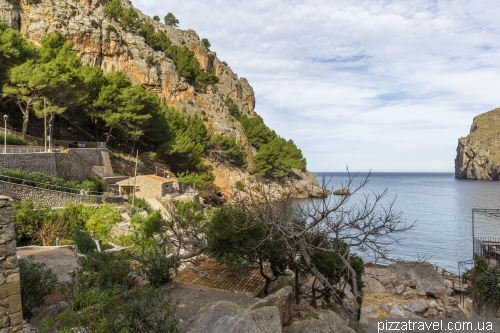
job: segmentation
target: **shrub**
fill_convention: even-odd
[[[23,316],[31,318],[33,309],[41,305],[43,302],[44,297],[51,293],[55,289],[57,282],[57,278],[50,268],[46,267],[44,263],[35,262],[32,256],[19,260],[19,268],[21,291],[21,296]]]
[[[204,46],[208,49],[212,46],[211,45],[208,39],[207,38],[203,38],[201,41]]]
[[[155,60],[153,56],[150,55],[146,57],[145,60],[148,67],[153,67],[155,64]]]
[[[99,27],[99,23],[93,19],[91,21],[91,26],[96,29]]]
[[[196,172],[191,173],[187,171],[177,175],[177,178],[183,183],[199,189],[207,189],[210,185],[215,179],[215,176],[210,172],[194,173]]]
[[[236,188],[240,189],[244,189],[245,188],[245,184],[241,181],[237,181],[235,184]]]
[[[37,141],[29,141],[18,136],[14,134],[7,134],[7,145],[37,145]],[[0,135],[0,143],[4,145],[5,140],[5,136],[2,132]]]
[[[73,233],[73,240],[78,248],[79,252],[83,254],[90,254],[96,251],[97,249],[95,242],[92,239],[90,235],[87,231],[79,230],[75,230]]]
[[[139,257],[139,261],[141,264],[141,268],[140,273],[150,282],[153,287],[158,287],[163,285],[171,281],[171,270],[178,268],[178,261],[174,256],[168,257],[164,255],[159,253],[155,250],[152,250],[145,253]]]
[[[116,28],[112,25],[108,25],[106,28],[106,31],[110,32],[114,32],[114,33],[118,34],[118,32]]]
[[[130,262],[132,258],[128,255],[124,253],[93,252],[88,254],[86,257],[81,257],[77,260],[80,267],[76,270],[75,275],[79,282],[79,290],[98,288],[107,288],[118,285],[129,289],[132,285],[132,270]]]
[[[136,288],[131,284],[133,270],[139,265],[130,265],[131,257],[121,253],[112,254],[106,253],[94,253],[84,258],[79,258],[80,267],[73,273],[71,282],[66,285],[66,300],[71,307],[62,313],[57,318],[44,320],[42,332],[73,332],[75,327],[85,327],[85,331],[98,333],[139,332],[150,332],[154,333],[167,332],[180,332],[174,316],[176,307],[174,302],[169,298],[165,289],[149,287],[145,288]]]
[[[160,22],[160,17],[158,15],[154,15],[153,18],[154,21],[159,22]]]
[[[7,169],[0,167],[0,180],[1,180],[24,185],[56,190],[70,192],[75,192],[74,190],[82,189],[97,192],[101,192],[105,189],[105,185],[103,181],[96,177],[92,177],[82,182],[74,180],[67,180],[51,176],[38,172],[28,172],[20,170]]]

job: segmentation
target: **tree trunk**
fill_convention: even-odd
[[[297,305],[299,304],[300,300],[299,296],[300,292],[299,287],[299,269],[296,269],[295,272],[295,300]]]
[[[335,291],[331,284],[329,282],[319,271],[316,267],[311,258],[302,239],[296,238],[296,242],[300,253],[306,264],[318,281],[324,286],[325,292],[328,292],[337,303],[339,304],[346,310],[350,317],[349,324],[350,327],[356,330],[359,324],[360,302],[357,300],[355,309],[351,308]]]
[[[29,104],[27,104],[25,109],[24,110],[20,102],[18,101],[17,103],[23,115],[23,123],[22,127],[21,136],[24,140],[25,138],[27,132],[29,120]]]
[[[268,295],[268,289],[270,282],[275,281],[277,277],[273,279],[268,276],[264,273],[262,260],[259,259],[258,266],[259,264],[259,270],[262,277],[264,277],[265,281],[265,286],[264,284],[263,290],[265,295]]]

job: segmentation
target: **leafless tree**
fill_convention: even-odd
[[[280,235],[293,247],[297,248],[303,262],[328,294],[350,314],[350,326],[357,327],[359,320],[362,298],[356,280],[356,272],[351,265],[349,259],[352,250],[372,254],[377,254],[379,258],[387,258],[392,247],[398,243],[397,235],[412,228],[414,223],[407,224],[402,217],[402,212],[394,211],[394,200],[387,205],[381,205],[381,201],[387,195],[387,190],[362,195],[360,201],[355,204],[353,196],[364,188],[370,179],[370,175],[358,182],[356,175],[349,174],[348,182],[342,185],[350,194],[339,196],[330,196],[320,199],[311,198],[298,201],[293,198],[294,184],[285,185],[261,180],[246,183],[243,189],[234,194],[234,202],[254,218],[265,224],[276,234]],[[355,304],[351,306],[339,296],[335,288],[316,267],[313,254],[319,251],[334,253],[338,256],[352,278],[352,291],[356,299]],[[312,243],[310,235],[321,235],[324,243]],[[348,247],[331,246],[333,238],[346,243]],[[332,181],[323,179],[322,186],[326,190]]]

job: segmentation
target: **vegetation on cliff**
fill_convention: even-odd
[[[230,99],[225,100],[231,113],[241,124],[250,144],[256,150],[243,146],[233,138],[208,131],[203,119],[196,115],[189,116],[182,110],[174,110],[152,92],[132,83],[130,79],[122,72],[103,73],[101,69],[84,64],[73,50],[73,45],[59,32],[45,36],[37,47],[28,42],[18,33],[1,23],[0,76],[2,99],[0,107],[10,114],[9,124],[22,127],[22,137],[26,134],[31,122],[40,123],[40,118],[47,114],[49,124],[55,121],[77,124],[85,133],[92,132],[95,140],[107,141],[108,146],[131,152],[138,150],[155,152],[159,158],[166,161],[174,172],[180,175],[182,181],[207,187],[214,179],[204,161],[207,158],[216,163],[245,169],[257,176],[283,180],[294,168],[305,169],[306,163],[301,152],[291,140],[285,140],[268,128],[260,117],[254,118],[241,114],[238,105]],[[137,12],[131,7],[126,8],[117,0],[105,3],[104,14],[109,18],[113,19],[121,29],[138,33],[153,50],[162,52],[173,62],[178,73],[200,93],[204,93],[219,80],[214,71],[208,72],[203,69],[194,53],[185,45],[175,46],[164,32],[155,28],[152,21],[139,20]],[[149,56],[145,60],[155,67],[156,58]],[[202,44],[208,49],[211,43],[204,37]],[[92,20],[92,26],[101,27],[101,21]],[[176,23],[172,14],[168,21]]]

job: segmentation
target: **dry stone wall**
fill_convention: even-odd
[[[77,153],[79,155],[62,153],[37,153],[15,154],[0,154],[0,166],[9,169],[17,169],[29,172],[39,172],[56,177],[67,179],[83,180],[96,175],[93,170],[93,166],[102,164],[102,157],[99,150],[95,149],[86,149],[85,152]],[[96,165],[91,163],[97,162]]]
[[[9,198],[5,196],[0,196],[0,327],[0,333],[19,333],[24,332],[23,327],[22,307],[20,291],[20,278],[17,258],[16,253],[15,230],[12,220],[12,205],[13,201]]]
[[[0,181],[0,194],[12,197],[16,202],[20,202],[26,199],[29,199],[36,203],[40,203],[52,207],[63,207],[66,202],[82,203],[86,203],[92,200],[93,202],[98,204],[102,203],[102,196],[94,196],[75,194],[77,193],[62,192],[51,190],[38,188],[17,184]]]

